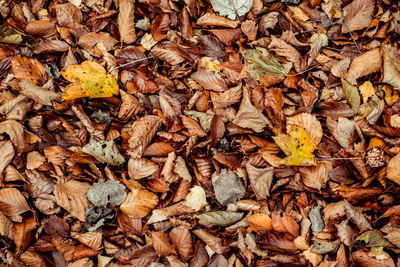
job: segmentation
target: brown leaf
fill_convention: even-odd
[[[239,25],[239,21],[237,20],[231,20],[227,18],[219,16],[213,13],[206,13],[198,19],[196,23],[197,25],[202,26],[219,26],[227,28],[235,28]]]
[[[120,207],[121,211],[130,216],[134,218],[142,218],[146,216],[157,206],[158,202],[158,196],[146,190],[139,189],[135,189],[126,196]]]
[[[151,232],[151,235],[152,243],[157,255],[161,257],[165,257],[173,255],[177,256],[177,253],[174,247],[169,241],[168,237],[166,233],[162,231],[158,231],[156,232]]]
[[[107,50],[107,51],[111,50],[116,43],[118,43],[118,41],[112,37],[109,33],[101,32],[95,33],[97,32],[92,32],[84,35],[79,38],[78,44],[82,47],[87,50],[90,50],[95,47],[99,42],[103,43],[103,44]]]
[[[43,105],[52,106],[52,101],[57,101],[61,99],[61,94],[57,93],[44,89],[28,80],[24,79],[18,84],[21,88],[21,93],[27,97],[30,98]]]
[[[13,224],[11,220],[8,219],[5,215],[1,213],[0,216],[0,234],[3,236],[5,236],[11,239],[14,237],[12,237],[13,231],[12,233],[13,228]]]
[[[43,40],[37,44],[33,50],[34,53],[37,54],[42,54],[60,52],[64,52],[69,50],[71,48],[70,47],[66,42],[59,40]]]
[[[129,147],[128,154],[132,157],[137,158],[141,157],[145,150],[148,144],[149,144],[161,125],[162,120],[159,116],[148,115],[143,117],[139,120],[134,122],[132,128],[132,132],[131,136],[129,140]]]
[[[20,257],[21,261],[27,266],[29,266],[34,267],[32,266],[41,267],[46,267],[46,265],[44,259],[37,253],[32,249],[27,249]]]
[[[243,90],[243,98],[238,112],[236,116],[232,122],[240,127],[249,128],[253,130],[258,133],[262,132],[265,126],[272,126],[268,120],[257,108],[252,105],[250,97],[250,90],[246,86]]]
[[[248,163],[246,165],[246,169],[248,176],[252,189],[256,196],[257,200],[265,200],[269,196],[269,192],[272,184],[274,169],[273,167],[261,168],[257,168]]]
[[[355,0],[345,8],[347,12],[346,13],[344,20],[347,25],[342,25],[342,32],[345,33],[349,32],[363,29],[369,25],[372,20],[372,16],[374,11],[375,5],[374,7],[375,1],[373,0]]]
[[[166,118],[170,119],[174,124],[178,123],[176,121],[179,115],[181,115],[181,106],[178,100],[168,95],[161,92],[160,92],[159,96],[159,100],[161,108]]]
[[[381,267],[383,266],[388,267],[394,267],[396,266],[392,258],[391,257],[380,259],[377,258],[362,250],[358,250],[354,252],[353,251],[352,256],[354,263],[358,266]]]
[[[393,86],[394,89],[400,90],[400,84],[399,80],[400,76],[400,53],[398,49],[396,49],[392,46],[388,45],[384,45],[382,48],[383,58],[383,82],[387,83]]]
[[[357,225],[361,232],[363,232],[367,230],[371,230],[372,228],[369,222],[358,208],[351,205],[348,201],[344,200],[344,205],[347,217],[354,223]]]
[[[42,226],[43,228],[52,238],[61,239],[65,237],[69,236],[69,225],[61,218],[54,215],[53,215],[48,218],[49,219],[44,219],[42,222]]]
[[[218,95],[212,93],[211,96],[213,105],[215,109],[219,109],[227,107],[239,102],[242,96],[242,86],[236,86]]]
[[[171,65],[176,65],[186,60],[182,57],[179,52],[174,50],[173,47],[169,48],[168,49],[168,45],[157,45],[151,49],[152,54],[156,57],[166,62]]]
[[[353,109],[350,108],[350,106],[344,103],[336,102],[332,102],[327,101],[320,103],[318,106],[318,113],[319,115],[331,117],[331,118],[336,120],[340,117],[351,117],[355,114],[353,110]]]
[[[390,160],[387,166],[386,174],[387,178],[398,184],[400,184],[400,153],[397,154],[397,155],[390,159]]]
[[[212,141],[212,143],[210,143],[214,146],[215,145],[221,140],[225,133],[226,127],[225,129],[225,125],[221,117],[217,115],[214,115],[211,121],[210,128],[210,137]]]
[[[195,120],[187,116],[183,115],[181,115],[182,122],[185,128],[187,128],[191,136],[203,137],[208,135],[206,133],[201,127]]]
[[[273,229],[277,232],[290,234],[293,238],[298,236],[299,234],[299,226],[295,220],[290,216],[285,213],[281,214],[277,213],[273,213],[272,216],[272,225]]]
[[[40,37],[47,37],[53,35],[56,31],[56,27],[54,23],[49,20],[45,19],[40,19],[42,20],[36,20],[32,21],[27,25],[25,29],[26,33]]]
[[[377,72],[381,69],[382,63],[382,57],[380,49],[378,48],[367,52],[358,57],[353,60],[347,73],[345,77],[346,80],[353,85],[357,85],[357,79],[375,72]],[[355,0],[355,2],[363,2],[361,1]]]
[[[175,152],[175,150],[170,144],[163,142],[155,142],[153,143],[147,147],[143,154],[143,156],[150,156],[148,157],[155,156],[169,156],[167,155],[171,152]]]
[[[0,190],[0,210],[4,215],[9,216],[13,216],[20,215],[20,214],[31,210],[25,198],[20,191],[14,188],[4,188]]]
[[[17,79],[22,80],[26,79],[37,85],[43,84],[47,80],[47,76],[43,65],[36,59],[24,57],[18,55],[12,58],[11,63],[11,68],[12,72]]]
[[[294,116],[290,117],[287,118],[286,127],[287,127],[287,131],[289,131],[291,125],[295,124],[301,126],[305,129],[307,133],[317,146],[320,142],[322,138],[323,134],[321,124],[316,117],[310,114],[306,113],[301,113]]]
[[[174,246],[175,246],[176,250],[183,259],[185,260],[193,256],[193,240],[190,232],[188,228],[184,226],[179,226],[172,229],[169,234],[169,238]]]
[[[12,145],[12,142],[8,141],[0,141],[0,152],[1,150],[0,159],[0,175],[1,175],[3,171],[8,165],[12,160],[14,157],[15,153],[14,149]]]
[[[23,218],[22,222],[14,224],[13,227],[13,240],[18,249],[18,251],[23,251],[31,242],[36,232],[35,230],[37,226],[38,225],[36,219],[32,216],[27,217]]]
[[[159,166],[153,162],[147,159],[143,158],[130,158],[128,162],[128,173],[130,178],[136,180],[138,180],[151,175],[159,169]]]
[[[202,70],[192,73],[190,77],[194,79],[196,81],[205,89],[220,92],[226,91],[227,90],[227,86],[225,82],[219,74],[212,71],[206,70]]]
[[[256,39],[258,29],[258,25],[253,21],[251,20],[247,20],[241,23],[241,29],[244,34],[248,37],[248,39],[252,41]]]
[[[83,244],[95,250],[99,250],[101,248],[102,244],[102,233],[93,231],[94,232],[88,232],[80,234],[78,233],[71,232],[71,236],[79,241]]]
[[[274,52],[279,56],[285,57],[287,60],[293,63],[295,68],[297,72],[301,72],[300,64],[301,58],[301,54],[292,46],[288,44],[284,41],[281,39],[277,38],[273,36],[272,35],[271,42],[268,46],[268,48],[272,50]]]
[[[26,162],[26,167],[28,170],[32,170],[38,168],[44,163],[46,162],[46,161],[45,157],[40,154],[40,153],[36,151],[32,151],[27,154],[27,160],[26,158],[27,164]]]
[[[219,254],[223,254],[226,250],[227,248],[222,245],[222,239],[214,236],[210,234],[206,231],[202,229],[198,229],[193,231],[193,233],[200,239],[204,242],[215,252]]]
[[[308,167],[301,167],[300,166],[299,171],[302,176],[302,180],[304,184],[308,187],[313,188],[319,190],[326,187],[326,184],[329,179],[328,173],[333,169],[332,162],[330,161],[319,161],[316,166]]]
[[[258,232],[256,231],[267,230],[272,230],[272,220],[269,215],[264,214],[256,213],[252,215],[250,215],[247,219],[246,217],[246,222],[249,223],[250,226],[253,231]]]
[[[136,39],[135,26],[134,21],[135,15],[134,17],[135,5],[134,0],[123,0],[119,1],[119,6],[118,25],[120,34],[121,42],[124,42],[129,44],[133,43]]]
[[[133,218],[125,214],[126,213],[119,212],[118,215],[118,222],[124,233],[128,235],[131,234],[140,235],[142,232],[143,227],[142,224],[142,220],[139,218]]]
[[[263,231],[258,231],[256,237],[257,243],[266,248],[272,250],[278,251],[282,251],[292,253],[296,252],[298,250],[294,243],[290,240],[286,238],[282,235],[273,231],[261,230]]]
[[[62,184],[56,184],[54,187],[54,194],[56,198],[57,204],[62,207],[66,210],[71,213],[71,215],[83,222],[85,221],[85,212],[89,205],[89,203],[86,195],[90,187],[90,184],[76,181],[77,180],[71,180],[67,182]]]

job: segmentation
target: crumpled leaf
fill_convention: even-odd
[[[383,59],[383,82],[392,85],[394,89],[400,90],[400,52],[392,46],[390,45],[385,45],[382,47]]]
[[[360,106],[361,102],[361,98],[357,87],[352,85],[342,78],[341,80],[342,82],[342,87],[345,93],[346,97],[347,100],[352,109],[356,112],[357,112]]]
[[[147,146],[149,144],[161,125],[162,121],[160,117],[152,115],[148,115],[143,117],[139,120],[134,122],[132,126],[132,131],[131,136],[129,139],[129,147],[128,154],[135,158],[140,158],[143,154],[143,153]]]
[[[376,247],[392,247],[392,244],[385,239],[383,234],[380,231],[376,230],[371,230],[363,233],[354,240],[357,241],[364,241],[367,247],[373,248]]]
[[[280,161],[280,163],[285,165],[292,166],[310,166],[315,165],[314,161],[315,157],[312,153],[317,147],[302,126],[294,124],[290,126],[289,134],[280,134],[274,137],[273,138],[276,143],[283,151],[288,157]]]
[[[157,255],[161,257],[166,257],[172,255],[177,255],[177,253],[174,247],[170,242],[167,235],[164,231],[158,231],[154,232],[151,232],[151,234],[152,244]]]
[[[125,159],[119,151],[113,139],[109,141],[92,141],[80,149],[85,153],[91,155],[96,158],[100,162],[109,164],[114,166],[119,165],[125,162]]]
[[[399,153],[391,159],[390,160],[388,164],[386,174],[387,178],[400,185],[400,153]]]
[[[240,17],[244,15],[248,12],[249,12],[253,4],[253,0],[210,0],[210,4],[211,3],[214,10],[214,11],[218,12],[221,16],[225,16],[232,20],[238,19],[237,15],[238,16]]]
[[[311,252],[314,253],[322,255],[325,254],[333,252],[335,252],[338,248],[341,243],[340,240],[338,240],[332,241],[334,242],[324,240],[316,239],[314,242],[312,247],[311,248]]]
[[[269,196],[269,192],[272,184],[274,169],[273,167],[261,168],[257,168],[253,166],[249,163],[246,164],[246,169],[250,182],[252,189],[258,200],[265,200]]]
[[[119,182],[114,180],[109,180],[105,182],[99,182],[92,185],[87,193],[88,200],[96,206],[99,207],[109,204],[113,206],[117,206],[121,204],[126,195],[125,188],[126,187]]]
[[[353,60],[347,73],[345,76],[345,78],[350,84],[355,85],[357,84],[357,79],[375,72],[377,72],[381,69],[382,61],[382,57],[380,49],[376,48],[361,55],[357,57]]]
[[[303,252],[303,256],[313,265],[311,266],[318,266],[321,261],[322,261],[323,257],[322,255],[319,255],[315,253],[311,252],[311,247]]]
[[[283,79],[288,73],[290,69],[286,65],[282,65],[276,58],[273,54],[270,53],[267,49],[258,47],[256,49],[252,49],[241,51],[244,57],[250,64],[246,70],[249,74],[254,80],[258,80],[260,76],[267,75],[272,75],[279,78]]]
[[[189,193],[182,202],[182,204],[190,208],[195,212],[201,210],[204,206],[208,204],[206,200],[206,195],[204,189],[200,186],[196,186],[192,187]]]
[[[94,231],[105,224],[111,222],[113,219],[115,215],[115,211],[113,209],[101,207],[93,207],[95,208],[90,208],[86,210],[85,217],[85,228],[89,231]]]
[[[226,169],[222,169],[219,173],[215,172],[211,177],[215,195],[217,200],[221,205],[225,205],[236,202],[237,200],[242,198],[246,194],[246,190],[243,184],[235,173],[230,170]]]
[[[4,134],[5,133],[10,137],[11,141],[17,149],[18,152],[22,152],[25,146],[24,133],[24,127],[18,122],[14,120],[5,120],[0,123],[0,134]]]
[[[199,219],[198,223],[206,227],[221,226],[225,227],[233,224],[238,221],[243,217],[243,213],[238,212],[222,211],[211,211],[213,212],[208,212],[198,215],[197,218]]]
[[[30,98],[43,105],[53,106],[52,105],[52,101],[59,100],[62,96],[58,93],[57,93],[47,90],[44,89],[39,86],[28,80],[23,80],[18,84],[21,88],[21,93],[26,96]]]
[[[238,112],[232,122],[240,127],[249,128],[253,130],[258,133],[263,131],[265,126],[271,126],[271,124],[261,111],[260,111],[251,103],[250,90],[246,86],[243,90],[243,98]]]
[[[110,97],[114,94],[118,94],[119,90],[118,84],[114,76],[107,74],[106,70],[99,64],[95,62],[91,61],[85,61],[78,65],[69,65],[64,72],[61,72],[64,78],[71,82],[64,90],[62,100],[71,100],[76,98],[87,97],[93,98],[106,97]]]
[[[344,19],[347,25],[342,25],[342,33],[346,33],[350,31],[354,31],[363,29],[368,26],[371,22],[375,6],[375,0],[355,0],[345,8],[347,11]]]
[[[311,223],[311,228],[313,232],[322,232],[325,226],[325,224],[322,218],[321,213],[322,208],[320,206],[316,206],[310,211],[309,216]]]
[[[329,179],[328,175],[331,170],[333,169],[332,162],[330,161],[317,161],[316,166],[308,167],[301,167],[300,166],[299,171],[301,175],[303,183],[308,187],[314,188],[320,190],[321,188],[325,188],[326,184]]]
[[[1,150],[0,159],[0,173],[1,175],[3,171],[8,165],[12,160],[14,158],[15,152],[13,147],[11,141],[0,141],[0,152]]]

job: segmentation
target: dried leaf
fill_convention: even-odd
[[[31,210],[25,198],[20,191],[14,188],[4,188],[0,190],[0,212],[7,216],[15,216],[20,215],[20,214]]]
[[[321,208],[320,206],[316,206],[311,210],[309,214],[309,218],[311,222],[311,228],[313,232],[318,232],[316,233],[322,232],[325,226],[325,224],[321,216]]]
[[[313,152],[317,147],[304,129],[304,128],[298,125],[294,124],[290,127],[289,135],[283,134],[273,137],[273,138],[277,144],[283,151],[288,157],[284,159],[282,159],[280,163],[285,165],[292,166],[292,165],[299,166],[310,166],[315,165]]]
[[[134,18],[135,5],[134,0],[123,0],[119,1],[119,8],[118,23],[121,41],[129,44],[133,43],[136,39],[135,27],[134,20],[135,16]]]
[[[214,211],[212,212],[208,212],[198,215],[197,218],[199,219],[198,223],[206,227],[221,226],[225,227],[233,224],[240,220],[243,216],[243,213],[236,212],[222,211]]]
[[[217,26],[231,28],[235,28],[239,25],[239,21],[237,20],[233,20],[223,17],[217,15],[213,13],[206,13],[198,19],[196,23],[197,25],[202,26]]]
[[[387,178],[398,184],[400,184],[400,153],[399,153],[391,159],[390,160],[387,166],[386,174]]]
[[[361,98],[357,87],[352,85],[342,78],[341,80],[342,82],[342,87],[345,93],[346,97],[347,100],[352,109],[356,112],[357,112],[360,106],[361,102]]]
[[[315,144],[318,145],[322,139],[323,133],[322,129],[321,124],[316,117],[310,114],[306,113],[301,113],[291,117],[288,117],[286,123],[287,131],[289,131],[291,125],[295,124],[300,126],[304,128],[304,129]]]
[[[237,19],[242,16],[249,12],[253,4],[253,0],[248,1],[244,0],[234,0],[230,1],[226,0],[211,0],[210,3],[211,3],[214,10],[214,11],[218,12],[221,16],[225,16],[232,20]]]
[[[188,207],[194,211],[195,212],[200,211],[204,206],[208,204],[206,200],[206,195],[204,189],[200,186],[196,186],[192,187],[188,195],[187,195],[182,203],[184,206]]]
[[[210,234],[206,231],[202,229],[196,229],[198,230],[194,230],[193,232],[197,237],[203,241],[215,252],[219,254],[223,254],[224,253],[226,249],[222,244],[222,239],[221,239]]]
[[[52,106],[52,101],[57,101],[61,99],[61,95],[58,93],[43,89],[43,88],[36,85],[30,81],[28,80],[23,80],[18,84],[21,88],[21,93],[27,97],[32,99],[41,104],[44,105]]]
[[[0,155],[0,176],[12,160],[14,158],[15,152],[11,142],[9,141],[0,141],[0,151],[2,152]]]
[[[135,158],[130,158],[128,162],[128,173],[130,178],[136,180],[149,176],[155,172],[159,169],[159,166],[153,162],[144,158],[137,159]]]
[[[248,222],[252,230],[258,232],[256,231],[267,230],[272,230],[272,220],[269,216],[265,214],[256,213],[246,218],[246,222]]]
[[[245,195],[246,191],[244,186],[235,173],[227,169],[222,169],[219,174],[215,172],[211,177],[213,186],[214,187],[214,191],[216,198],[221,205],[226,205],[230,203],[233,203],[240,199]]]
[[[345,78],[350,84],[355,85],[357,84],[357,79],[375,72],[377,72],[381,69],[382,61],[381,49],[377,48],[367,52],[358,57],[353,60],[347,73]]]
[[[17,79],[22,80],[26,79],[37,85],[43,84],[47,80],[47,76],[43,65],[36,59],[32,59],[25,57],[19,56],[12,57],[11,64],[11,68],[12,72]]]
[[[132,157],[136,158],[140,158],[145,150],[148,144],[149,144],[161,125],[162,120],[159,116],[148,115],[143,117],[132,125],[132,132],[131,136],[129,140],[129,148],[128,153]]]
[[[193,240],[190,232],[188,228],[183,226],[179,226],[172,229],[169,234],[169,238],[174,246],[175,246],[176,250],[183,259],[185,260],[193,256]]]
[[[299,226],[295,220],[290,216],[285,213],[281,214],[279,214],[273,213],[271,219],[272,217],[272,225],[273,229],[277,232],[290,234],[293,237],[297,237],[299,234]]]
[[[66,210],[71,213],[71,215],[83,222],[85,221],[85,214],[87,207],[88,209],[89,204],[88,200],[86,196],[90,186],[88,183],[79,182],[75,180],[71,180],[62,184],[56,184],[54,187],[54,194],[56,198],[57,204],[62,207]]]
[[[246,169],[248,176],[252,189],[256,196],[257,200],[266,200],[269,195],[270,189],[272,184],[274,167],[261,168],[257,168],[253,166],[249,163],[246,164]]]
[[[370,24],[374,10],[375,6],[374,7],[375,1],[371,0],[363,1],[365,0],[355,0],[345,8],[347,12],[346,13],[344,20],[347,25],[342,25],[342,32],[345,33],[353,31],[360,30],[366,28]]]
[[[316,166],[308,167],[300,167],[299,170],[302,176],[302,180],[304,184],[306,186],[320,190],[326,187],[326,184],[329,179],[329,175],[328,177],[329,172],[333,169],[332,162],[330,161],[319,161]]]
[[[139,189],[135,189],[126,196],[120,207],[121,211],[130,216],[134,218],[142,218],[146,216],[157,206],[158,202],[158,196],[146,190]]]
[[[125,158],[120,153],[113,139],[109,141],[92,141],[80,149],[85,153],[88,154],[94,157],[99,161],[103,163],[106,163],[114,166],[122,164],[125,162]]]
[[[117,181],[109,180],[105,182],[99,182],[92,185],[87,193],[88,200],[96,206],[98,207],[105,206],[109,204],[113,206],[119,206],[122,202],[126,195],[125,191],[125,187]]]
[[[396,49],[392,46],[388,45],[384,45],[382,48],[383,58],[383,77],[384,75],[383,82],[384,82],[393,86],[394,89],[400,90],[400,85],[399,81],[400,75],[400,57],[398,49]]]
[[[287,67],[281,65],[275,57],[275,56],[270,53],[267,49],[261,48],[243,51],[242,52],[244,57],[250,64],[246,70],[249,74],[254,80],[258,80],[260,76],[268,75],[272,75],[278,78],[283,79],[286,74],[288,74],[289,70]]]

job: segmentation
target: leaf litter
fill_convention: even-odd
[[[400,90],[399,7],[396,1],[282,0],[269,1],[219,0],[191,1],[88,1],[17,1],[3,0],[0,9],[0,161],[0,266],[332,266],[397,266],[400,261],[399,195],[400,177]]]

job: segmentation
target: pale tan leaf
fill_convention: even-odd
[[[21,88],[21,93],[27,97],[30,98],[43,105],[52,106],[52,101],[57,101],[61,99],[61,94],[57,93],[44,89],[28,80],[23,80],[18,84]]]
[[[246,190],[240,178],[232,171],[228,169],[221,169],[219,173],[214,172],[211,178],[212,179],[212,183],[214,190],[215,196],[218,202],[222,205],[226,205],[230,203],[233,203],[242,198],[246,194]]]
[[[36,151],[32,151],[27,154],[26,164],[26,168],[29,170],[31,170],[35,169],[39,167],[44,163],[46,162],[46,158]]]
[[[301,113],[294,116],[290,117],[287,118],[286,124],[287,130],[289,130],[291,125],[296,124],[301,126],[305,129],[307,133],[317,146],[320,142],[322,138],[323,134],[321,124],[317,118],[313,115],[306,113]]]
[[[121,41],[129,44],[133,43],[136,39],[135,26],[134,21],[135,1],[133,0],[120,0],[119,3],[119,8],[118,23]]]
[[[258,29],[258,25],[252,20],[247,20],[241,23],[241,29],[244,34],[248,37],[248,39],[252,41],[256,39]]]
[[[352,31],[360,30],[366,28],[371,23],[374,10],[375,6],[375,0],[354,0],[352,3],[345,7],[346,13],[344,20],[347,25],[342,25],[342,32],[345,33]]]
[[[83,258],[76,261],[72,262],[71,261],[68,265],[68,267],[94,267],[94,265],[93,261],[88,258]]]
[[[284,41],[272,35],[271,42],[268,47],[270,49],[274,52],[279,56],[285,57],[287,60],[293,63],[295,68],[297,72],[301,71],[300,63],[301,59],[301,54],[292,46],[288,44]]]
[[[99,43],[103,43],[103,44],[107,50],[107,51],[111,50],[118,41],[112,37],[109,33],[101,32],[90,32],[80,37],[78,43],[80,46],[87,50],[91,50],[93,48]]]
[[[400,228],[393,228],[395,229],[391,229],[391,230],[385,237],[386,239],[399,248],[400,248]]]
[[[129,147],[128,154],[133,157],[137,158],[141,157],[147,146],[149,144],[161,125],[162,121],[160,117],[152,115],[143,116],[139,121],[135,121],[132,127],[132,132],[131,136],[129,140]]]
[[[0,152],[1,150],[0,159],[0,175],[1,175],[3,171],[8,165],[12,160],[14,158],[15,152],[11,141],[0,141]]]
[[[159,45],[156,45],[158,46],[152,48],[151,51],[154,56],[166,62],[171,65],[176,65],[184,61],[186,59],[182,57],[179,52],[171,49],[165,48]]]
[[[380,70],[382,63],[382,58],[381,51],[378,47],[361,55],[355,58],[352,62],[345,78],[350,84],[355,85],[357,84],[357,79],[375,72],[377,72]],[[357,0],[355,1],[362,2]]]
[[[120,90],[121,97],[122,103],[119,110],[118,117],[119,119],[123,120],[127,120],[139,112],[141,107],[140,103],[135,97],[130,94],[129,94],[122,90]]]
[[[158,199],[157,195],[146,190],[140,189],[135,189],[126,196],[120,207],[121,211],[130,216],[134,218],[142,218],[146,216],[156,207],[158,203]]]
[[[182,115],[181,117],[184,127],[187,128],[191,136],[195,136],[202,137],[207,136],[206,132],[203,129],[195,120],[187,116]]]
[[[332,162],[330,161],[318,161],[317,165],[316,166],[308,167],[301,167],[300,166],[299,171],[301,175],[303,183],[308,187],[309,187],[320,190],[321,188],[325,188],[326,184],[329,179],[328,173],[333,169]]]
[[[327,125],[332,134],[341,146],[345,148],[350,148],[355,142],[356,141],[360,139],[363,139],[361,131],[357,124],[353,121],[346,118],[339,118],[337,122],[329,118],[327,120]]]
[[[271,125],[267,118],[254,106],[253,106],[251,102],[250,91],[246,86],[243,90],[243,98],[238,112],[236,116],[232,122],[240,127],[249,128],[253,130],[258,133],[263,131],[264,127],[268,125],[269,126]]]
[[[177,255],[177,253],[174,247],[169,241],[167,234],[163,231],[159,231],[155,232],[151,232],[151,235],[152,243],[157,255],[161,257],[166,257],[172,255]]]
[[[312,265],[313,266],[318,266],[320,262],[321,262],[323,258],[322,255],[321,255],[311,252],[310,247],[309,249],[304,251],[303,254],[303,255]]]
[[[128,173],[130,178],[136,180],[149,176],[155,172],[159,169],[159,166],[155,163],[147,159],[143,158],[130,158],[128,162]]]
[[[351,61],[352,60],[348,57],[347,57],[343,59],[334,64],[331,68],[331,73],[335,76],[339,78],[345,78],[345,76],[350,65]]]
[[[239,25],[239,21],[237,20],[231,20],[227,18],[219,16],[213,13],[206,13],[197,20],[196,24],[200,26],[218,26],[228,28],[235,28]]]
[[[87,246],[95,250],[99,250],[101,248],[102,244],[102,232],[90,231],[85,233],[79,234],[80,233],[71,232],[71,236]]]
[[[269,192],[272,184],[274,169],[273,167],[261,168],[257,168],[248,163],[246,165],[246,169],[251,186],[253,191],[256,196],[257,200],[265,200],[269,196]]]
[[[390,159],[390,160],[387,166],[386,174],[387,178],[400,185],[400,153],[397,154],[397,155]]]
[[[200,239],[204,242],[215,252],[219,254],[223,254],[226,250],[226,246],[225,248],[222,244],[222,239],[210,234],[206,231],[202,229],[198,229],[193,231],[193,233]]]
[[[170,231],[169,236],[169,238],[174,246],[175,246],[176,250],[182,258],[183,259],[185,260],[193,256],[193,239],[188,227],[182,226],[177,226],[179,227],[175,227]]]
[[[109,141],[92,141],[84,146],[81,150],[85,153],[90,155],[94,157],[99,161],[103,163],[106,163],[114,166],[119,165],[125,162],[125,158],[123,156],[119,151],[113,139]]]
[[[344,201],[341,201],[337,202],[331,203],[328,205],[323,209],[324,219],[327,222],[345,216],[346,214],[344,203]]]
[[[383,57],[383,82],[392,85],[394,89],[400,90],[400,54],[399,50],[390,45],[385,45],[382,47]]]
[[[206,195],[204,189],[200,186],[195,185],[197,186],[192,187],[189,193],[181,204],[191,209],[195,212],[199,211],[205,206],[208,204],[206,200]]]
[[[354,262],[355,266],[381,267],[383,266],[386,267],[394,267],[396,266],[392,258],[387,254],[385,258],[384,254],[383,257],[376,257],[380,255],[375,255],[366,251],[360,250],[356,251],[352,253],[352,258]],[[382,251],[379,253],[382,254],[386,252]]]
[[[85,212],[89,205],[89,202],[87,198],[87,193],[90,187],[90,184],[73,180],[67,182],[62,184],[56,184],[54,187],[54,194],[56,198],[57,204],[62,207],[66,210],[71,213],[71,215],[77,218],[84,223],[85,219]]]
[[[7,216],[14,216],[19,215],[24,212],[29,211],[31,210],[25,198],[20,191],[14,188],[5,188],[0,190],[0,212]]]
[[[218,95],[214,94],[211,94],[213,105],[215,109],[218,109],[227,107],[239,102],[242,96],[242,86],[240,85],[235,87],[234,87]]]
[[[228,211],[214,211],[210,212],[203,213],[197,216],[198,220],[199,219],[198,223],[203,226],[208,227],[221,226],[225,227],[233,224],[240,220],[243,216],[243,213]]]
[[[194,79],[196,81],[205,89],[220,92],[226,91],[227,90],[227,86],[224,79],[217,73],[212,71],[206,70],[202,70],[192,73],[190,77]]]

